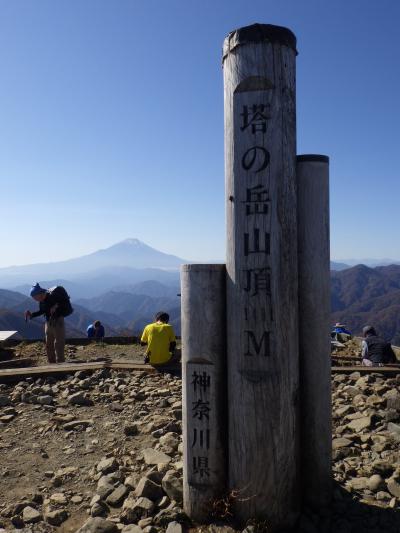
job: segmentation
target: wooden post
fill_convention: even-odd
[[[181,271],[182,347],[183,379],[183,425],[184,447],[184,511],[194,520],[203,523],[210,518],[210,509],[214,499],[221,497],[226,488],[226,464],[227,460],[226,437],[226,300],[225,292],[226,282],[226,272],[225,265],[191,265],[182,265]]]
[[[230,33],[224,42],[225,158],[227,229],[227,334],[229,433],[229,487],[239,492],[236,504],[236,515],[244,521],[256,517],[265,518],[269,529],[292,526],[297,518],[299,506],[298,479],[299,460],[298,391],[299,383],[298,350],[297,202],[295,173],[296,157],[295,71],[296,39],[291,30],[275,26],[255,24]]]
[[[330,349],[330,258],[329,235],[329,157],[321,155],[302,155],[297,157],[298,215],[299,297],[300,390],[301,404],[301,459],[302,498],[307,505],[318,508],[329,503],[331,496],[331,466],[332,444],[331,415],[331,372]]]

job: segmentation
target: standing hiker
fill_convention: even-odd
[[[65,361],[64,353],[65,339],[65,332],[64,317],[69,316],[73,311],[68,294],[63,286],[58,286],[48,289],[41,288],[38,282],[32,288],[30,292],[30,296],[39,303],[39,310],[33,313],[28,310],[25,313],[25,320],[31,319],[44,314],[46,319],[45,328],[46,348],[48,363],[60,363]]]

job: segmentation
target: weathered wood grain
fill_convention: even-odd
[[[330,255],[329,232],[329,160],[326,156],[314,155],[301,155],[297,159],[298,217],[299,300],[299,333],[301,424],[301,477],[303,502],[317,509],[328,504],[331,499],[332,478],[331,469],[332,441],[331,416],[331,350],[329,334],[330,326]]]
[[[209,519],[211,507],[216,498],[220,498],[226,487],[226,467],[227,457],[226,434],[226,306],[225,287],[226,274],[225,265],[183,265],[181,271],[183,395],[184,486],[184,510],[194,520],[203,523]]]
[[[235,514],[244,521],[255,516],[267,518],[268,528],[292,526],[299,510],[299,437],[298,414],[299,384],[298,345],[297,202],[295,173],[296,155],[295,38],[289,29],[255,25],[235,31],[226,38],[224,47],[225,159],[227,234],[227,333],[229,432],[229,487],[239,491]]]

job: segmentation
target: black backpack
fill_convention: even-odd
[[[64,317],[71,315],[74,311],[70,302],[70,298],[64,287],[60,286],[55,286],[57,287],[50,288],[48,291],[52,296],[56,298],[59,304],[59,314]]]
[[[395,354],[390,343],[386,343],[383,354],[383,363],[386,364],[391,364],[396,363],[398,362]]]

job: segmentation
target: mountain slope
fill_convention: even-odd
[[[345,323],[351,331],[358,335],[362,333],[362,327],[366,325],[374,325],[380,334],[396,345],[400,345],[400,265],[370,268],[364,265],[358,265],[349,269],[338,272],[331,272],[331,299],[332,321]]]

